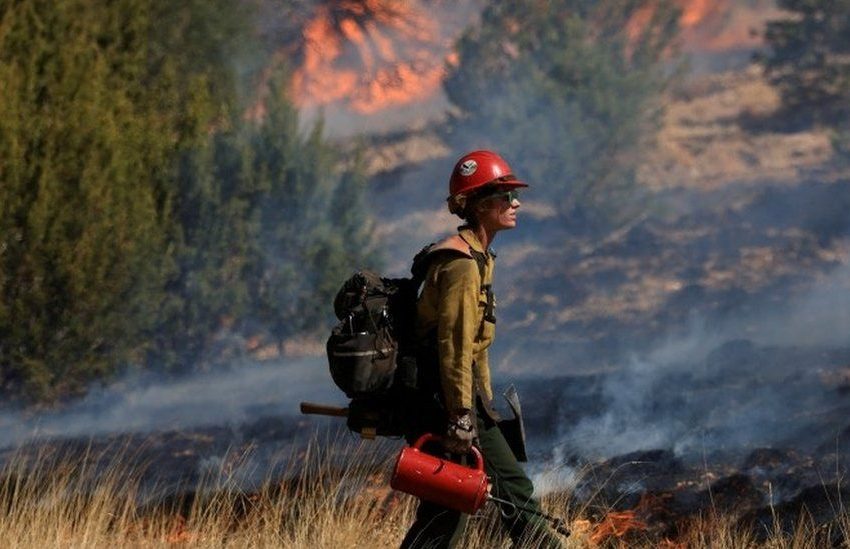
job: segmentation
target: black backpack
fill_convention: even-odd
[[[408,426],[408,406],[418,397],[417,344],[415,333],[416,304],[420,287],[425,277],[436,244],[432,244],[423,248],[414,258],[410,278],[386,278],[370,271],[359,271],[344,282],[334,301],[334,310],[339,322],[333,329],[326,345],[331,377],[351,400],[347,416],[347,427],[367,438],[378,436],[403,436]],[[470,250],[483,276],[485,256]]]

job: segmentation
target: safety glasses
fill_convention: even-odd
[[[515,200],[519,200],[519,190],[508,190],[494,193],[488,196],[487,199],[504,199],[508,204],[512,204]]]

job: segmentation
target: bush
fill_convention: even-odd
[[[850,0],[779,0],[778,5],[789,13],[785,18],[768,22],[764,36],[770,49],[759,58],[765,68],[769,79],[779,88],[785,105],[790,109],[799,110],[812,121],[831,124],[839,120],[846,121],[850,108],[850,15]]]

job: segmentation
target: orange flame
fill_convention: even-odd
[[[423,0],[318,0],[319,4],[303,24],[300,41],[278,51],[273,64],[281,65],[295,58],[295,69],[290,83],[292,96],[299,107],[314,107],[336,105],[358,114],[369,115],[386,109],[425,101],[438,95],[445,73],[445,66],[457,66],[459,56],[451,48],[454,38],[470,20],[474,1],[434,0],[426,4]],[[686,51],[717,51],[757,45],[760,39],[750,30],[761,25],[771,11],[770,0],[755,0],[745,5],[734,4],[728,0],[675,0],[681,8],[682,49]],[[655,13],[657,0],[647,0],[634,13],[624,29],[628,38],[627,56],[632,51]],[[256,103],[245,113],[248,118],[261,119],[265,115],[264,86],[260,86]],[[505,55],[516,57],[510,42],[506,45]]]
[[[725,11],[726,0],[685,0],[679,2],[683,12],[680,18],[681,26],[685,29],[691,28],[699,24],[712,14],[721,11]]]
[[[682,11],[679,22],[687,40],[690,30],[708,23],[718,15],[729,12],[728,0],[675,0]],[[657,7],[655,2],[649,1],[636,10],[626,25],[625,33],[630,43],[636,41],[649,23]]]
[[[197,535],[187,529],[186,521],[184,517],[178,515],[174,520],[169,530],[164,537],[164,541],[169,544],[176,544],[191,543],[197,541]]]
[[[634,13],[626,24],[625,29],[626,36],[629,44],[634,44],[649,24],[655,12],[656,6],[654,3],[648,2],[639,7]]]
[[[608,513],[601,523],[597,525],[590,537],[591,542],[598,545],[612,538],[621,539],[633,530],[645,530],[647,527],[646,523],[636,518],[636,512],[633,510],[618,512],[613,512]]]
[[[436,92],[442,82],[445,56],[438,53],[445,48],[435,21],[413,3],[388,0],[348,0],[321,6],[303,30],[303,61],[292,77],[293,97],[299,106],[313,106],[345,101],[356,113],[369,114],[393,105],[401,105],[427,98]]]

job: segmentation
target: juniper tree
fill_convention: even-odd
[[[268,102],[269,117],[259,122],[244,118],[247,99],[239,52],[252,43],[245,2],[210,0],[172,3],[149,0],[19,0],[0,4],[0,391],[7,397],[17,395],[40,401],[79,392],[93,379],[103,379],[126,364],[173,370],[192,369],[215,353],[215,337],[228,330],[244,337],[268,331],[278,338],[317,328],[326,319],[319,304],[328,302],[336,283],[370,253],[368,215],[358,207],[365,185],[357,171],[340,170],[340,160],[318,126],[306,135],[300,131],[297,113],[280,86]]]
[[[0,209],[0,384],[37,398],[77,389],[87,380],[105,373],[122,363],[133,359],[144,345],[141,335],[156,322],[168,260],[162,253],[165,236],[150,173],[160,167],[170,145],[163,128],[141,97],[139,76],[146,73],[146,20],[135,13],[144,2],[129,0],[112,3],[111,9],[83,0],[22,0],[4,5],[0,18]]]
[[[6,392],[40,400],[80,390],[91,379],[100,378],[129,363],[143,364],[160,343],[153,335],[168,329],[184,297],[171,290],[184,255],[183,230],[173,213],[182,192],[175,183],[179,159],[190,149],[201,147],[236,96],[231,70],[232,44],[240,38],[229,33],[242,18],[231,2],[218,1],[173,4],[142,0],[120,0],[111,2],[21,0],[0,6],[0,269],[0,384]]]
[[[262,190],[257,207],[260,222],[257,245],[259,256],[255,297],[258,311],[263,321],[278,339],[323,326],[329,309],[315,306],[330,303],[341,282],[354,268],[378,261],[372,241],[370,215],[363,203],[366,182],[356,161],[350,168],[342,168],[342,160],[331,143],[324,140],[321,120],[304,135],[300,135],[298,113],[284,97],[284,80],[277,79],[272,82],[265,121],[250,130],[252,160],[248,177]]]

